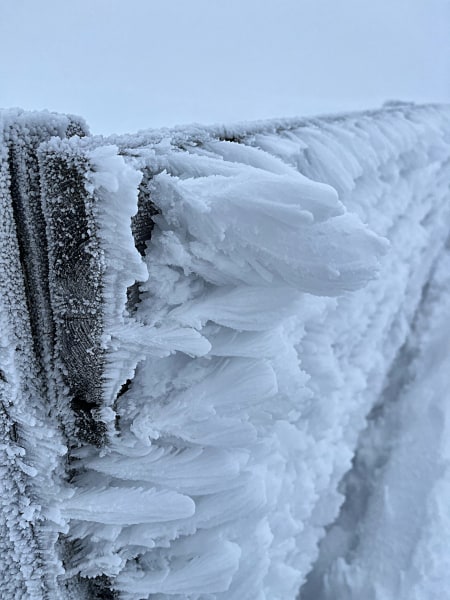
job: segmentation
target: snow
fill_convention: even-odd
[[[37,151],[41,199],[48,245],[49,304],[56,334],[46,372],[59,403],[63,426],[53,424],[48,435],[58,440],[62,430],[70,461],[70,477],[63,481],[61,453],[52,464],[61,478],[35,489],[40,508],[30,504],[24,512],[33,520],[37,511],[64,535],[65,580],[84,597],[82,582],[86,577],[126,599],[251,600],[301,600],[412,598],[426,600],[445,588],[447,559],[442,544],[448,528],[444,500],[448,492],[446,426],[448,271],[450,116],[448,106],[391,104],[379,110],[322,118],[263,122],[223,127],[191,127],[104,138],[43,139]],[[39,460],[27,450],[13,458],[29,480],[44,477]],[[9,260],[20,280],[17,255]],[[6,328],[4,353],[13,348]],[[32,425],[39,432],[39,410]],[[11,373],[27,372],[21,363]]]
[[[131,229],[131,218],[137,213],[137,199],[135,191],[141,180],[142,175],[127,165],[117,153],[118,148],[106,146],[94,149],[86,154],[91,168],[86,174],[86,189],[93,198],[102,254],[105,265],[105,272],[102,278],[102,296],[105,308],[103,312],[103,345],[110,348],[114,347],[117,339],[126,334],[120,331],[126,328],[126,320],[123,314],[123,307],[126,302],[127,290],[133,283],[147,278],[147,270],[135,247]],[[126,356],[115,357],[111,352],[110,356],[111,372],[106,365],[103,375],[104,383],[103,393],[104,405],[111,406],[120,389],[121,382],[133,374],[127,371]],[[124,364],[124,368],[117,373],[117,365]]]
[[[362,465],[372,460],[373,446],[383,444],[378,451],[378,461],[384,451],[383,467],[364,467],[372,489],[364,510],[359,517],[357,529],[342,515],[340,521],[334,525],[324,542],[323,555],[328,557],[324,590],[309,589],[301,598],[360,598],[363,593],[366,598],[381,599],[394,597],[403,599],[438,598],[447,587],[445,571],[447,556],[436,540],[436,528],[441,527],[440,540],[444,539],[447,526],[445,511],[441,509],[448,483],[448,457],[445,447],[447,419],[446,399],[448,394],[448,352],[449,278],[448,274],[449,258],[447,249],[440,258],[418,311],[408,350],[410,358],[408,383],[398,392],[379,419],[370,423],[372,447],[363,448]],[[358,514],[358,509],[350,505],[345,508],[346,513]],[[335,542],[353,535],[344,545]]]

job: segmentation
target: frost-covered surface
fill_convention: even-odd
[[[353,469],[345,479],[347,497],[338,520],[331,528],[322,545],[320,558],[300,598],[353,599],[366,598],[370,600],[393,598],[404,600],[446,597],[448,586],[448,554],[446,546],[449,533],[448,514],[449,457],[448,452],[448,321],[450,314],[450,256],[447,248],[439,260],[425,291],[413,323],[412,334],[399,354],[378,408],[371,415],[367,428],[363,433]]]
[[[143,133],[129,137],[52,140],[39,146],[40,191],[48,239],[50,307],[55,330],[50,374],[66,408],[60,413],[70,462],[63,493],[53,486],[54,499],[42,501],[65,528],[65,574],[58,580],[83,598],[116,593],[121,599],[262,600],[301,600],[416,598],[436,597],[446,573],[446,558],[438,555],[448,523],[442,505],[447,485],[445,438],[445,320],[448,313],[448,262],[446,246],[450,216],[450,113],[446,107],[394,105],[379,111],[304,121],[276,121],[225,128],[195,128]],[[80,578],[93,578],[89,587]]]
[[[60,591],[57,579],[64,571],[56,546],[59,534],[66,528],[52,508],[64,500],[65,456],[67,450],[57,415],[60,411],[50,387],[50,363],[51,319],[46,295],[47,277],[42,275],[45,264],[39,258],[45,250],[45,236],[42,229],[37,161],[33,151],[43,140],[55,135],[65,136],[71,125],[80,126],[69,118],[48,113],[26,113],[17,110],[0,112],[0,331],[0,425],[1,429],[0,526],[1,593],[4,598],[60,598]]]

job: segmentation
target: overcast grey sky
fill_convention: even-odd
[[[380,105],[386,99],[409,99],[419,101],[450,101],[450,0],[0,0],[0,107],[19,106],[28,109],[47,109],[80,114],[85,117],[94,133],[122,132],[195,121],[205,123],[318,113]]]

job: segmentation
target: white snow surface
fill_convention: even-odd
[[[278,126],[237,127],[227,141],[210,130],[180,144],[180,132],[142,135],[138,144],[127,138],[116,139],[121,155],[109,144],[92,152],[87,184],[99,203],[98,218],[109,281],[105,293],[105,341],[108,357],[104,420],[121,419],[106,448],[81,448],[77,454],[84,468],[63,511],[71,538],[83,541],[72,568],[86,576],[107,574],[123,599],[284,600],[296,598],[309,573],[314,570],[299,597],[306,600],[336,599],[445,598],[448,574],[444,536],[449,528],[444,503],[449,487],[445,440],[447,371],[445,366],[449,276],[446,245],[450,220],[450,111],[445,107],[400,105],[377,112]],[[338,515],[344,497],[338,486],[360,448],[375,462],[380,448],[367,432],[367,416],[382,399],[396,356],[417,338],[419,358],[412,382],[399,395],[397,424],[379,429],[391,441],[366,512],[340,526]],[[143,262],[134,246],[130,226],[142,173],[150,173],[149,196],[159,211]],[[125,312],[126,288],[135,280],[140,281],[140,301],[133,313]],[[133,381],[114,404],[112,399],[127,377]],[[329,528],[335,520],[344,542]],[[434,294],[423,294],[427,284],[434,286]]]

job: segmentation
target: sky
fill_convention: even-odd
[[[46,109],[84,116],[93,133],[131,132],[142,129],[195,122],[208,124],[276,117],[300,116],[380,106],[387,99],[450,102],[450,0],[0,0],[0,108],[19,106],[26,109]]]

